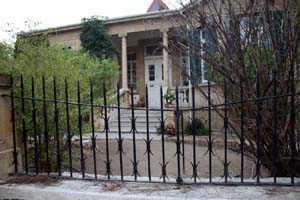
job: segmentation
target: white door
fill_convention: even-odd
[[[147,58],[145,62],[145,78],[146,84],[148,87],[148,97],[149,107],[152,108],[159,108],[160,106],[160,88],[163,84],[163,60],[160,58]]]

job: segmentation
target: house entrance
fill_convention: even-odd
[[[148,86],[148,95],[149,99],[148,100],[150,109],[151,108],[156,108],[160,107],[160,88],[163,84],[163,60],[160,56],[160,58],[146,58],[145,63],[145,78],[146,85]]]

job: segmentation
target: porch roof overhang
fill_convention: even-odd
[[[114,27],[120,25],[125,25],[129,27],[128,33],[131,32],[136,32],[143,31],[138,28],[136,28],[130,29],[130,23],[132,23],[134,27],[136,22],[140,22],[139,21],[143,22],[146,20],[160,20],[164,17],[170,17],[175,16],[179,14],[181,9],[175,9],[171,10],[165,10],[154,12],[147,13],[143,14],[132,15],[120,17],[113,18],[109,19],[105,19],[104,22],[107,25],[108,29],[108,34],[111,35],[118,34],[118,33],[114,31],[110,31],[110,27]],[[19,36],[30,34],[33,35],[39,35],[47,33],[48,34],[55,34],[63,32],[71,31],[75,31],[81,29],[83,24],[84,23],[75,23],[77,24],[72,24],[61,26],[44,29],[40,30],[36,30],[28,32],[18,33]]]

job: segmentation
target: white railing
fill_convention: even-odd
[[[179,106],[182,107],[189,107],[189,86],[178,86],[179,103]],[[171,87],[169,88],[172,93],[175,94],[176,87]],[[175,104],[175,102],[172,103]]]

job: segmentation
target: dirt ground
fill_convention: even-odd
[[[153,140],[151,143],[151,148],[153,155],[151,155],[150,163],[151,171],[151,176],[156,177],[160,177],[162,173],[161,162],[162,164],[162,142],[159,140]],[[176,144],[172,141],[165,141],[165,154],[166,162],[168,162],[167,169],[167,174],[169,178],[177,178],[177,156],[174,156],[176,151]],[[197,172],[199,177],[206,178],[209,176],[209,153],[205,154],[207,150],[207,146],[197,145],[196,148],[196,159],[199,163]],[[140,176],[147,177],[148,175],[148,165],[147,154],[145,154],[146,148],[145,141],[141,140],[136,140],[136,155],[138,163],[138,171]],[[126,139],[123,143],[123,148],[125,153],[123,156],[123,168],[124,176],[131,176],[133,173],[133,165],[131,161],[133,160],[133,140]],[[213,149],[212,162],[212,177],[221,177],[224,173],[224,167],[223,163],[224,159],[224,148],[218,146]],[[184,155],[184,163],[185,169],[183,169],[183,155],[180,160],[181,170],[181,174],[184,170],[183,176],[185,178],[192,178],[193,169],[191,163],[193,160],[193,145],[186,143],[184,146],[185,150]],[[117,153],[118,145],[117,141],[111,139],[109,142],[109,154],[111,162],[111,171],[114,176],[120,175],[120,162],[119,153]],[[97,150],[96,154],[97,170],[98,174],[105,175],[106,171],[105,160],[106,162],[106,147],[105,140],[97,140]],[[228,149],[229,174],[232,177],[240,177],[240,154],[239,154]],[[84,150],[86,173],[90,174],[94,174],[93,159],[93,153],[90,147],[85,146]],[[244,162],[244,177],[249,178],[254,175],[250,172],[252,172],[254,168],[253,162],[245,157]],[[73,167],[79,171],[80,171],[80,163],[79,159],[80,155],[78,146],[73,149],[74,158],[73,161]],[[68,171],[68,167],[64,170]]]

